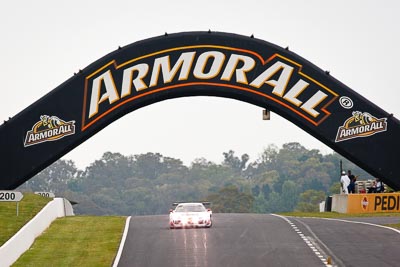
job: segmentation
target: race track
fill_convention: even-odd
[[[383,228],[370,224],[354,223],[350,221],[284,217],[268,214],[213,214],[213,227],[209,229],[183,229],[169,230],[168,225],[168,215],[132,217],[127,236],[118,267],[137,266],[143,267],[150,266],[259,266],[326,266],[329,256],[334,266],[398,266],[400,255],[398,251],[400,244],[400,233],[387,228]],[[398,223],[400,218],[375,219],[371,218],[370,223]]]

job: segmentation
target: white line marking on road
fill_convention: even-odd
[[[113,267],[117,267],[119,263],[120,257],[121,257],[125,242],[127,236],[130,223],[131,217],[130,215],[126,220],[125,226],[122,238],[120,244],[118,252],[115,259],[114,260]]]
[[[314,253],[323,263],[326,266],[330,266],[327,261],[321,254],[321,253],[312,243],[305,235],[298,231],[298,227],[289,219],[283,216],[275,214],[270,214],[272,215],[280,218],[286,221],[291,226],[294,231],[298,234]]]
[[[388,229],[396,232],[396,233],[400,234],[400,230],[387,226],[375,224],[366,222],[354,221],[340,219],[330,218],[323,218],[311,217],[309,218],[318,219],[328,220],[337,221],[351,223],[358,224],[362,224],[372,226]]]

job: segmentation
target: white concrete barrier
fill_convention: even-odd
[[[332,196],[332,206],[331,210],[335,212],[342,213],[347,213],[348,199],[348,194],[336,194]]]
[[[0,267],[7,267],[14,263],[24,252],[30,248],[36,238],[44,232],[56,218],[74,215],[73,212],[72,206],[68,200],[61,198],[55,198],[50,202],[31,220],[25,225],[11,238],[2,246],[0,248]]]
[[[320,212],[324,212],[325,210],[325,201],[323,201],[319,203],[319,210]]]

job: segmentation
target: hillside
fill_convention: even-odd
[[[2,245],[30,220],[52,199],[47,198],[31,193],[24,193],[23,199],[19,202],[18,206],[18,217],[17,214],[17,206],[16,202],[0,202],[0,246]]]

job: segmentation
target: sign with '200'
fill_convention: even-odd
[[[55,196],[55,194],[51,192],[33,192],[37,195],[41,195],[39,196],[50,198],[54,198]]]
[[[21,192],[11,191],[0,191],[0,202],[18,202],[23,198],[23,194]]]

